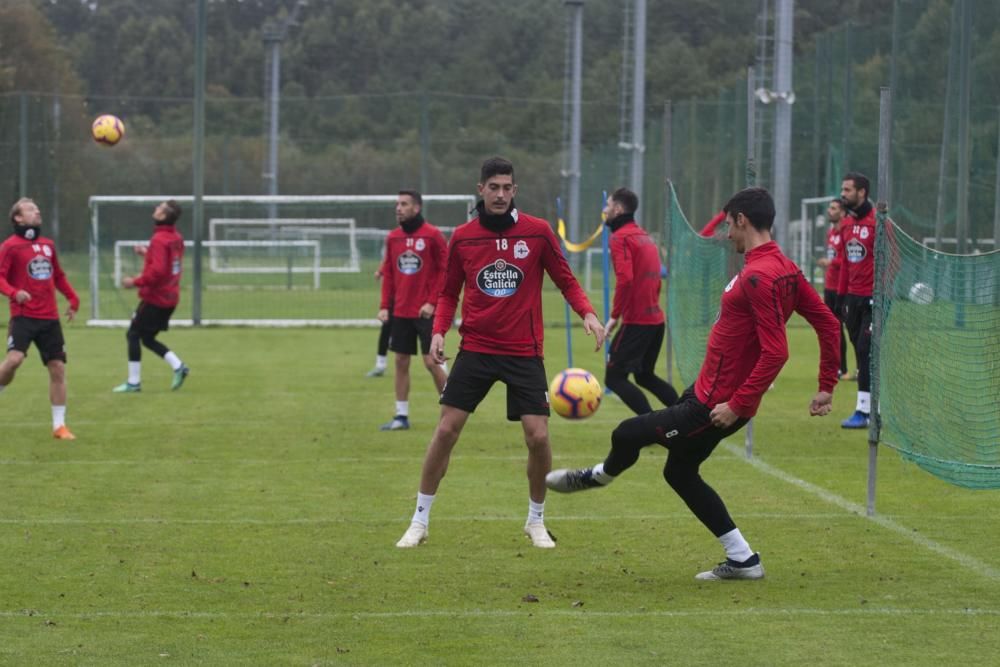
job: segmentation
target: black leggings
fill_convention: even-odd
[[[390,336],[392,328],[392,319],[391,314],[388,320],[382,323],[379,336],[377,351],[378,356],[386,356],[387,354],[390,341]]]
[[[128,349],[128,360],[131,362],[137,362],[141,360],[141,350],[140,343],[147,348],[162,358],[169,352],[169,348],[157,340],[156,341],[157,332],[139,332],[129,329],[127,333]]]
[[[606,386],[619,396],[630,409],[637,414],[645,414],[651,412],[652,408],[645,394],[635,385],[628,380],[629,371],[614,367],[609,367],[606,373],[605,382]],[[637,384],[653,393],[662,404],[668,407],[676,402],[678,398],[676,390],[667,382],[659,377],[650,369],[635,373],[635,379]]]
[[[642,448],[655,444],[666,447],[669,453],[663,470],[663,477],[699,520],[717,537],[733,530],[736,526],[721,498],[700,476],[700,466],[711,454],[722,439],[738,431],[749,420],[741,418],[728,428],[722,429],[713,426],[709,418],[710,410],[695,397],[693,388],[688,388],[677,403],[670,407],[625,420],[613,432],[611,450],[604,462],[604,472],[617,476],[636,463]]]

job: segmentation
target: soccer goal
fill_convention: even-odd
[[[190,196],[95,196],[90,198],[91,228],[89,251],[90,326],[127,326],[136,302],[135,292],[120,288],[121,277],[141,272],[142,260],[130,248],[147,241],[153,230],[152,211],[158,203],[174,198],[184,208],[178,227],[188,247],[184,260],[181,300],[171,324],[258,326],[375,326],[381,287],[374,275],[381,263],[386,235],[397,226],[395,215],[396,194],[374,195],[257,196],[205,196],[200,245],[196,245]],[[423,195],[423,216],[445,232],[467,221],[476,201],[473,195]]]

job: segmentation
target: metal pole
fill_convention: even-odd
[[[663,143],[664,177],[666,197],[663,233],[661,241],[669,252],[671,239],[672,201],[671,193],[672,189],[672,101],[668,100],[664,103],[663,122]],[[669,319],[669,279],[670,259],[668,253],[667,262],[667,287],[664,291],[667,320],[665,345],[666,375],[668,382],[673,383],[673,375],[672,334]]]
[[[852,127],[853,97],[853,65],[851,59],[853,43],[853,23],[849,20],[846,25],[845,36],[845,60],[844,65],[845,75],[844,102],[842,129],[842,166],[844,170],[851,171],[850,157],[850,143]],[[843,174],[838,174],[837,179],[842,178]]]
[[[755,127],[756,120],[755,111],[756,96],[755,91],[754,67],[747,67],[747,144],[746,167],[746,187],[753,187],[756,183],[756,175],[755,152],[756,148]],[[753,419],[747,423],[745,430],[745,455],[748,459],[752,458],[753,448]]]
[[[584,0],[565,0],[565,4],[570,13],[572,50],[571,58],[570,127],[569,147],[567,219],[571,239],[580,239],[580,193],[582,118],[582,59],[583,37],[583,10]]]
[[[756,98],[755,93],[754,67],[748,67],[747,72],[747,85],[746,89],[747,105],[747,141],[745,183],[746,187],[753,187],[756,183],[756,165],[755,150],[756,146],[755,127],[756,118],[755,111]]]
[[[873,516],[875,511],[875,496],[877,473],[877,450],[880,437],[879,383],[879,368],[880,346],[883,318],[883,301],[879,297],[884,289],[876,279],[873,303],[872,333],[873,339],[871,365],[873,369],[871,387],[871,418],[868,431],[869,456],[868,461],[867,504],[867,516]],[[891,156],[892,126],[892,90],[883,86],[880,90],[877,191],[877,235],[882,239],[886,238],[888,221],[887,212],[889,208],[891,190],[889,180]],[[876,254],[876,276],[883,276],[887,274],[885,263],[889,258]],[[882,241],[876,241],[876,248],[883,247]]]
[[[270,70],[269,115],[268,140],[268,162],[266,178],[268,182],[267,195],[278,195],[278,144],[280,97],[280,58],[281,40],[280,36],[270,41]],[[269,217],[272,219],[276,218],[276,207],[273,203],[269,208]]]
[[[959,163],[958,170],[957,217],[956,222],[957,254],[967,253],[967,239],[969,235],[969,185],[971,156],[970,135],[970,69],[972,30],[972,0],[961,0],[962,19],[960,68],[959,81],[958,156]]]
[[[645,70],[646,35],[646,23],[647,15],[646,0],[635,0],[634,24],[635,28],[634,51],[634,62],[632,112],[632,143],[631,188],[637,195],[641,203],[644,172],[643,160],[645,148],[644,142]],[[637,218],[642,217],[637,214]]]
[[[789,218],[790,194],[792,103],[794,99],[792,95],[792,53],[794,0],[778,0],[776,8],[775,55],[775,82],[777,95],[775,113],[775,133],[773,167],[773,193],[775,205],[775,217],[776,241],[785,252],[791,255],[789,244]]]
[[[197,0],[196,30],[195,37],[194,117],[193,180],[193,239],[194,243],[192,320],[195,325],[201,325],[201,306],[202,278],[201,264],[202,248],[202,231],[204,216],[204,145],[205,123],[205,48],[206,26],[206,0]]]
[[[60,151],[61,127],[61,99],[58,91],[53,97],[53,110],[54,143],[50,153],[53,157],[52,188],[52,200],[51,209],[48,216],[51,222],[52,236],[57,245],[61,247],[60,238],[60,212],[59,205],[60,187],[59,183],[60,163],[57,157]]]
[[[430,138],[428,104],[428,100],[426,92],[422,91],[420,97],[420,186],[422,194],[429,192],[429,180]]]
[[[28,99],[26,93],[21,92],[19,96],[20,105],[19,144],[19,197],[28,197],[28,165],[29,153],[28,140],[29,136],[28,125]]]
[[[946,171],[949,157],[955,81],[958,77],[958,58],[955,53],[955,49],[958,42],[958,12],[959,6],[957,2],[952,8],[949,42],[949,53],[947,73],[945,88],[945,102],[941,146],[939,157],[939,167],[937,189],[937,204],[935,222],[935,249],[941,250],[944,232]]]
[[[993,249],[1000,250],[1000,107],[998,107],[998,151],[996,167],[995,196],[994,223],[993,235],[994,243]]]

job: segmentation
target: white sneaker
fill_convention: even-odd
[[[419,546],[426,541],[428,534],[428,529],[427,525],[417,522],[413,522],[404,534],[396,544],[397,548],[411,548]]]
[[[555,548],[556,544],[554,539],[543,523],[526,523],[524,527],[524,532],[531,540],[533,546],[540,548]]]
[[[754,553],[751,558],[743,562],[739,562],[728,559],[720,563],[711,570],[697,574],[695,578],[699,580],[751,579],[752,580],[764,578],[765,574],[761,561],[759,553]]]

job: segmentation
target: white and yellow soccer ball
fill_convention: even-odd
[[[125,136],[125,127],[123,122],[116,116],[109,114],[104,114],[97,117],[92,124],[92,137],[94,141],[103,146],[108,147],[115,146]]]
[[[569,368],[559,373],[552,381],[549,388],[551,408],[560,416],[570,419],[584,419],[595,413],[600,405],[603,393],[600,383],[592,373],[580,368]]]
[[[934,289],[929,285],[922,282],[917,282],[912,285],[909,291],[909,300],[914,303],[922,305],[928,305],[934,301]]]

